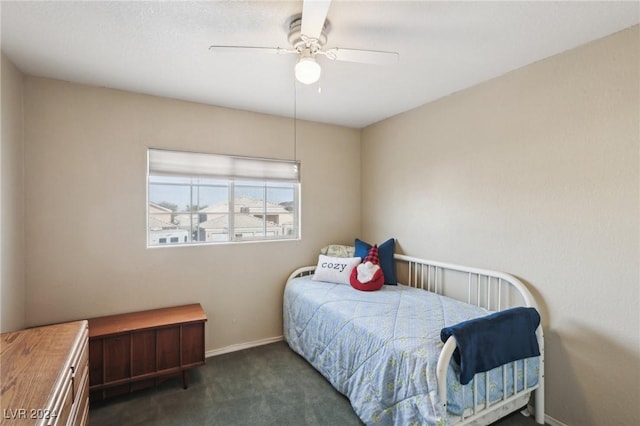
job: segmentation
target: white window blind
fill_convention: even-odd
[[[300,165],[299,161],[256,158],[200,153],[195,153],[155,149],[149,149],[149,175],[177,176],[212,177],[218,178],[288,182],[295,183],[299,182]]]

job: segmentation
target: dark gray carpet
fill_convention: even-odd
[[[183,390],[179,379],[170,379],[156,387],[91,405],[89,420],[90,426],[167,425],[185,426],[193,425],[362,425],[346,397],[335,391],[327,381],[303,359],[289,349],[284,341],[222,355],[207,359],[207,365],[189,371],[189,389]],[[516,413],[495,424],[501,426],[534,426],[534,420]]]

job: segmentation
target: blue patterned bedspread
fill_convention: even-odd
[[[437,396],[436,364],[443,345],[440,339],[440,331],[443,327],[488,314],[487,310],[426,291],[405,286],[385,286],[379,291],[363,292],[346,285],[315,281],[310,276],[289,280],[284,295],[284,337],[291,348],[305,358],[340,392],[348,397],[355,411],[364,423],[388,425],[435,424],[447,424],[447,418]],[[478,380],[478,401],[483,401],[486,388],[484,374],[480,374],[467,385],[462,386],[457,379],[459,372],[454,362],[450,364],[448,374],[448,411],[457,415],[472,407],[472,388]],[[489,395],[492,402],[501,399],[503,386],[502,367],[489,372]],[[534,358],[527,361],[527,387],[535,386],[538,375],[538,359]],[[512,369],[507,368],[507,396],[512,395],[514,377]],[[516,369],[517,388],[522,390],[524,373],[522,367]]]

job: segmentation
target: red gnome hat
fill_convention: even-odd
[[[353,269],[350,278],[350,282],[353,287],[359,290],[366,291],[372,291],[380,289],[384,283],[384,275],[380,266],[378,248],[375,244],[370,250],[363,262]]]
[[[370,262],[374,264],[379,266],[380,262],[379,261],[379,253],[378,249],[377,244],[372,247],[371,248],[366,257],[364,258],[363,263]]]

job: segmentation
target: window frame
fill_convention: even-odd
[[[206,153],[162,149],[147,147],[146,185],[146,248],[173,247],[189,247],[193,246],[282,241],[296,241],[301,239],[301,197],[300,164],[299,160],[284,160],[255,157],[243,157]],[[276,169],[274,178],[266,178],[219,174],[193,173],[187,170],[181,174],[179,166],[168,173],[156,172],[152,166],[152,153],[161,153],[162,157],[175,152],[179,156],[209,157],[215,160],[234,161],[238,159],[246,170],[246,162],[256,164],[260,169],[256,172],[263,176],[270,166],[280,167],[280,171]],[[151,211],[152,204],[162,206],[157,200],[151,200],[151,185],[184,186],[189,188],[189,198],[190,202],[184,210],[178,208],[168,214],[175,216],[189,214],[191,223],[188,229],[181,228],[172,216],[172,223],[177,228],[159,229],[167,234],[160,234],[157,239],[165,242],[152,243],[152,231],[150,223],[154,215]],[[219,204],[227,204],[227,211],[222,216],[226,215],[228,226],[225,240],[208,240],[207,228],[200,228],[201,224],[207,221],[209,213],[203,213],[200,207],[200,190],[204,187],[226,188],[227,197]],[[236,216],[242,214],[251,214],[243,209],[236,211],[236,200],[243,196],[238,194],[237,189],[244,187],[262,191],[261,198],[255,200],[262,203],[262,208],[253,217],[262,220],[262,230],[251,236],[245,235],[249,232],[236,227]],[[280,224],[278,235],[269,235],[275,231],[269,229],[269,204],[280,205],[285,202],[291,204],[292,221],[290,226]],[[278,203],[269,201],[269,189],[282,190],[291,190],[293,199]],[[163,176],[170,176],[185,179],[183,183],[153,182],[154,178],[159,178]],[[169,231],[186,232],[185,241],[171,242],[174,237]],[[282,166],[290,167],[296,171],[288,173],[296,179],[294,180],[287,174],[283,179]],[[194,205],[194,201],[198,202],[198,209],[194,211],[188,209]],[[198,195],[194,197],[194,190],[198,190]],[[197,222],[194,227],[194,215]],[[207,220],[202,220],[203,215]],[[202,164],[198,167],[202,170]],[[287,207],[282,208],[289,211]],[[158,215],[165,213],[154,213]]]

